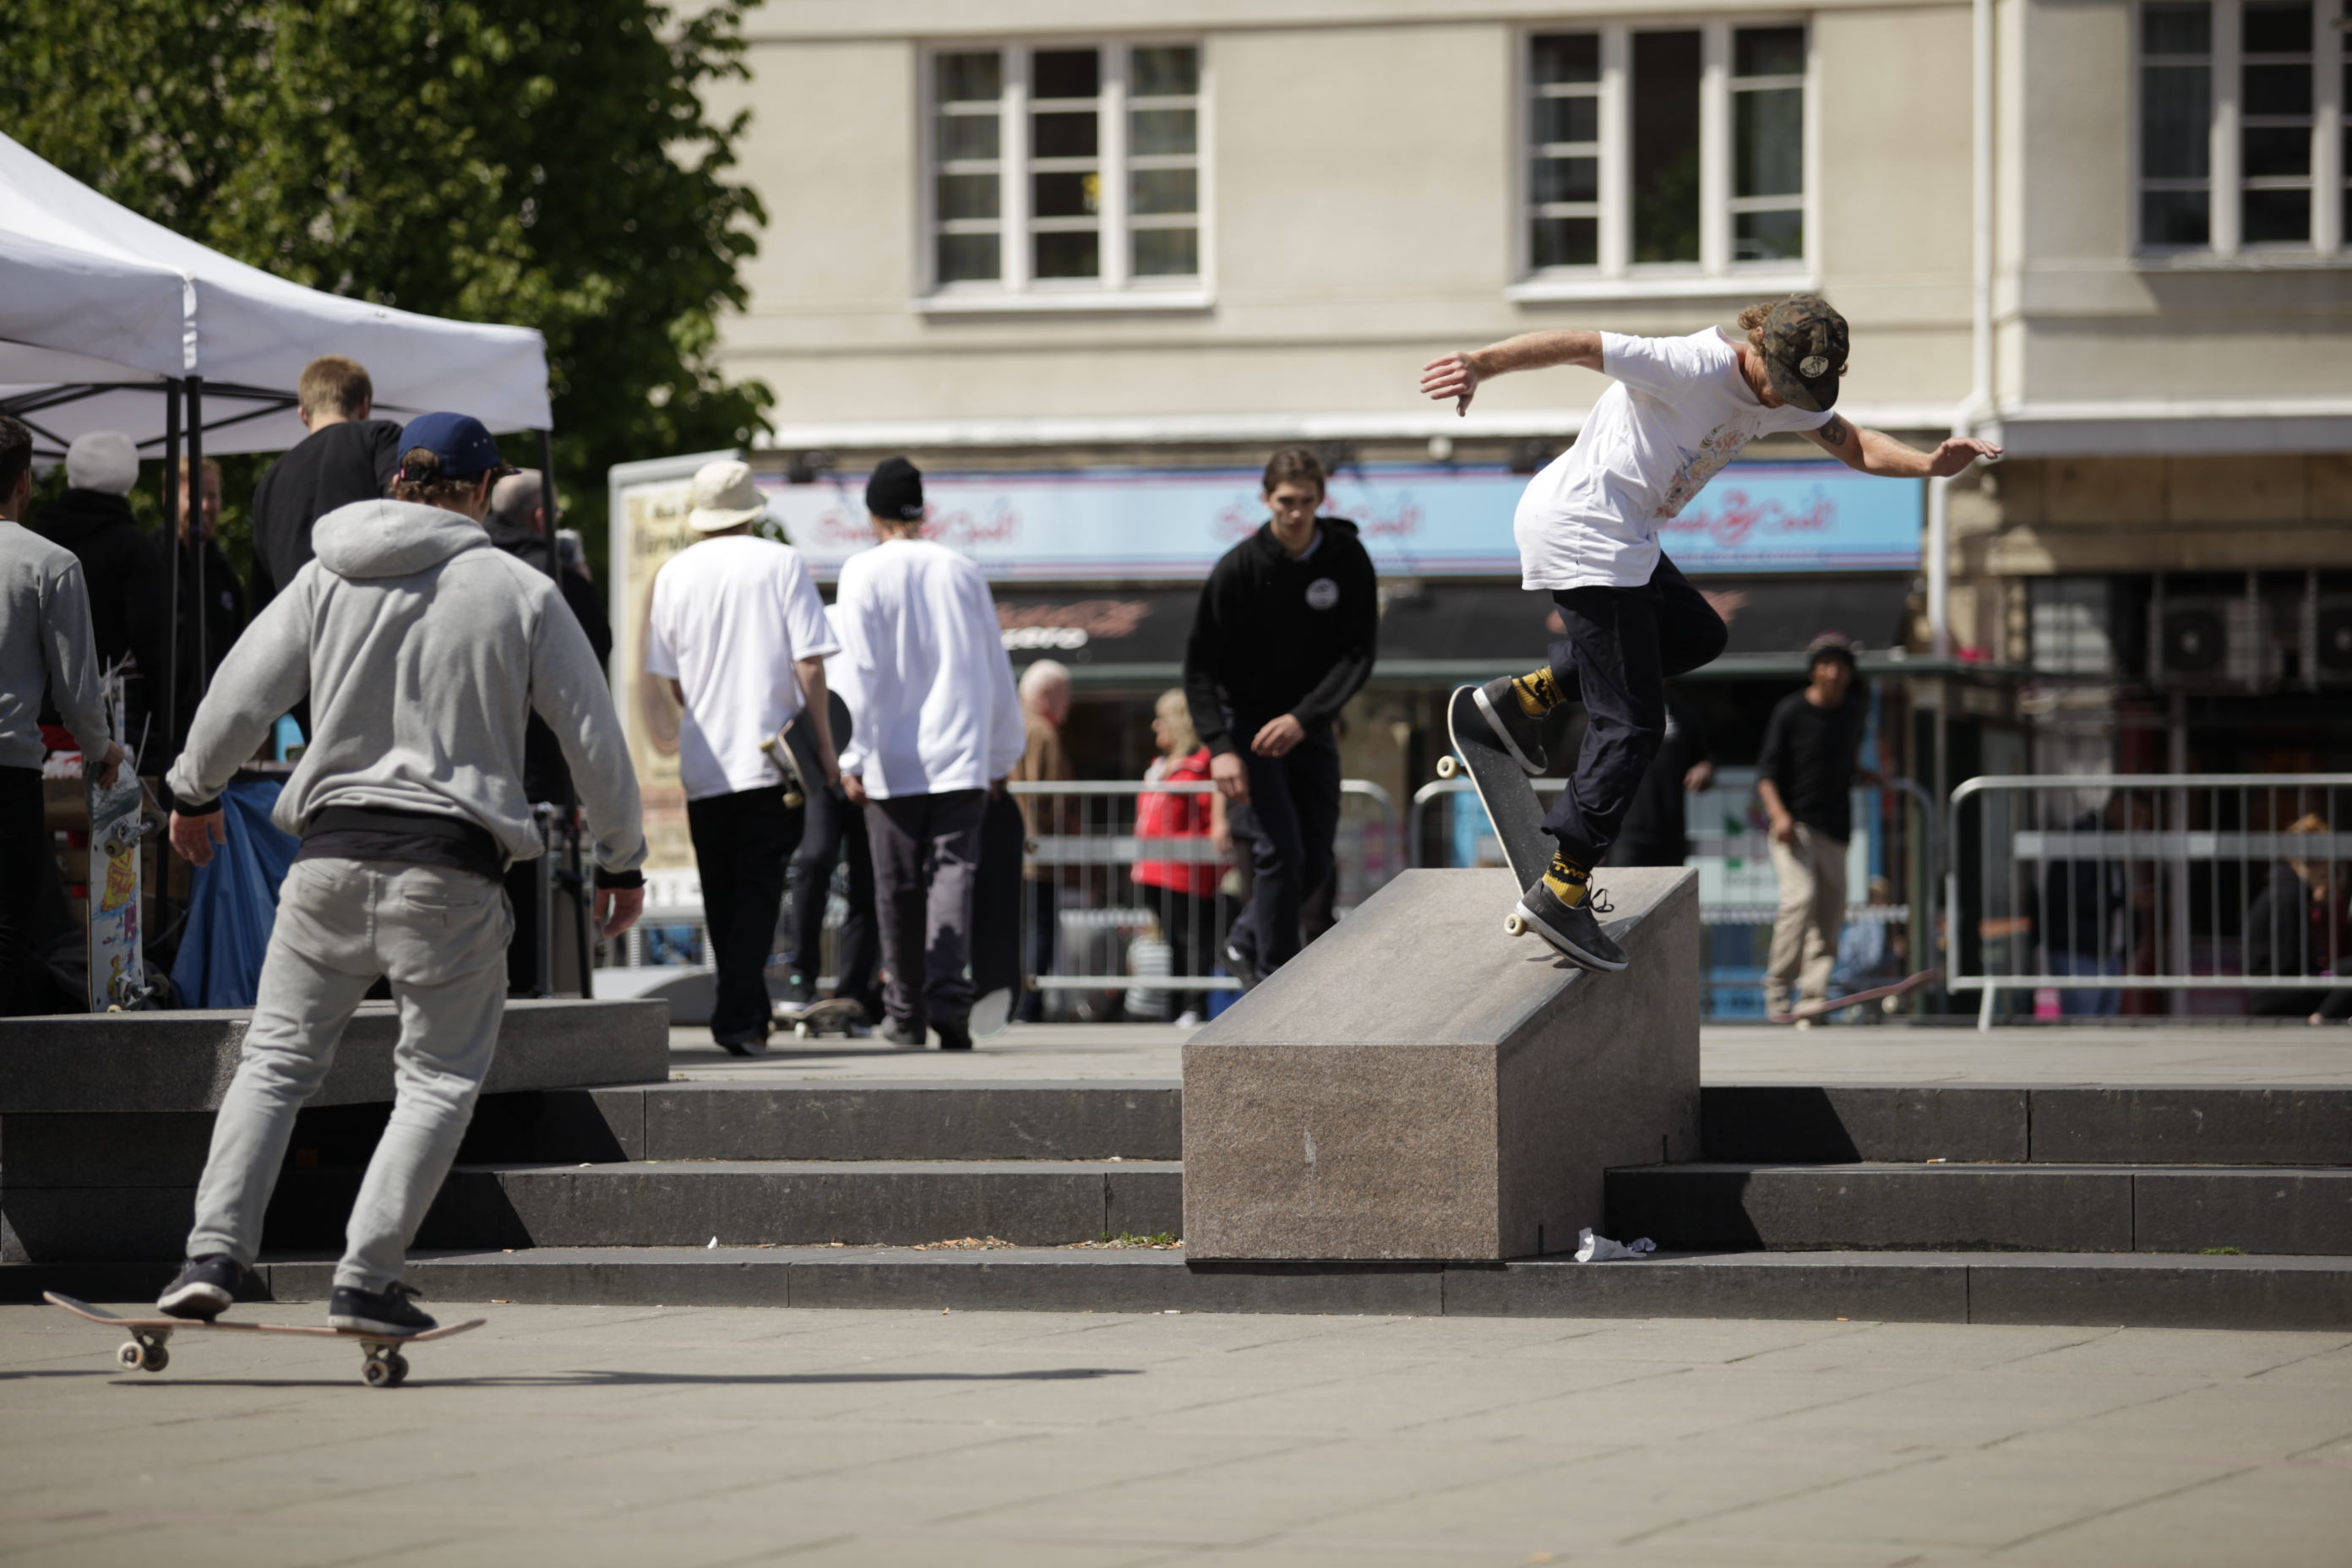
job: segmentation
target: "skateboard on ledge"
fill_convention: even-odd
[[[1541,827],[1544,813],[1530,777],[1494,739],[1492,727],[1475,701],[1475,686],[1464,685],[1454,689],[1447,709],[1449,734],[1454,752],[1437,763],[1439,777],[1451,778],[1466,770],[1481,804],[1487,813],[1510,868],[1520,888],[1525,889],[1545,873],[1553,857],[1554,839]],[[1506,931],[1516,937],[1526,928],[1515,912],[1505,920]]]
[[[867,1022],[862,1005],[851,997],[834,997],[799,1005],[782,1003],[773,1005],[773,1016],[778,1022],[792,1024],[796,1038],[807,1039],[830,1035],[851,1037],[854,1027]]]
[[[1900,981],[1842,996],[1804,1004],[1788,1013],[1767,1013],[1768,1021],[1776,1024],[1790,1024],[1824,1016],[1849,1006],[1903,996],[1941,978],[1942,971],[1937,967],[1911,974]]]
[[[44,1300],[85,1320],[125,1331],[131,1335],[115,1354],[123,1368],[157,1373],[169,1363],[168,1341],[176,1331],[202,1331],[296,1335],[359,1341],[362,1353],[362,1379],[370,1388],[396,1388],[405,1378],[409,1367],[401,1349],[406,1345],[447,1338],[486,1325],[483,1318],[440,1327],[415,1335],[397,1337],[324,1327],[173,1318],[124,1318],[69,1297],[44,1291]]]

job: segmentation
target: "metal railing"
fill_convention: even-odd
[[[1240,989],[1224,958],[1230,927],[1243,902],[1238,885],[1247,869],[1220,851],[1203,830],[1173,837],[1138,837],[1138,802],[1147,794],[1190,795],[1205,804],[1214,789],[1201,783],[1075,781],[1009,784],[1030,822],[1023,892],[1024,973],[1056,1011],[1093,1018],[1163,1015],[1173,998]],[[1392,797],[1377,784],[1343,779],[1333,882],[1307,899],[1307,920],[1339,919],[1385,882],[1404,862]],[[1133,878],[1139,863],[1190,887],[1160,888]]]
[[[1947,905],[1954,913],[1948,988],[1980,991],[1979,1027],[1991,1027],[2006,994],[2038,992],[2037,1016],[2116,1014],[2125,992],[2178,992],[2180,1010],[2296,1014],[2352,1010],[2352,918],[2347,915],[2352,834],[2334,830],[2352,805],[2352,773],[1983,776],[1953,790]]]

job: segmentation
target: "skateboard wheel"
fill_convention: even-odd
[[[1503,925],[1507,934],[1515,938],[1523,935],[1527,929],[1525,921],[1521,916],[1515,912],[1507,916]]]
[[[1454,756],[1449,754],[1440,758],[1436,764],[1436,772],[1440,779],[1449,780],[1456,776],[1459,770],[1459,763]]]
[[[404,1357],[395,1351],[383,1357],[383,1364],[389,1368],[389,1381],[386,1386],[396,1387],[404,1384],[409,1371],[409,1365]]]
[[[149,1350],[142,1364],[142,1370],[152,1373],[163,1372],[169,1363],[169,1352],[167,1347],[158,1344]]]
[[[803,1021],[797,1024],[795,1027],[795,1038],[807,1039],[814,1037],[814,1033],[807,1022]]]
[[[117,1354],[118,1362],[126,1369],[138,1370],[144,1361],[144,1350],[136,1342],[127,1342],[119,1348]]]
[[[398,1380],[388,1357],[382,1358],[371,1355],[362,1363],[362,1381],[371,1388],[384,1388],[396,1385]]]

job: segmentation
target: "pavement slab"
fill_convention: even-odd
[[[491,1306],[487,1330],[413,1351],[410,1384],[386,1393],[361,1387],[344,1345],[193,1336],[160,1377],[118,1373],[109,1334],[45,1307],[0,1307],[0,1563],[90,1565],[565,1564],[718,1563],[1152,1568],[1169,1564],[2341,1564],[2352,1510],[2352,1334],[1654,1320],[1563,1321],[1367,1317]]]

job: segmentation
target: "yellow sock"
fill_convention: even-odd
[[[1573,907],[1587,896],[1589,886],[1589,871],[1570,861],[1561,854],[1556,853],[1543,880],[1554,894],[1567,906]]]
[[[1512,687],[1524,713],[1530,717],[1541,717],[1563,700],[1550,668],[1547,667],[1513,680]]]

